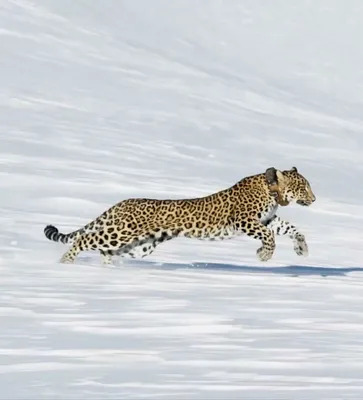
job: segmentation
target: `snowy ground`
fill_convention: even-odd
[[[313,1],[295,2],[156,0],[112,2],[91,0],[3,0],[0,5],[0,224],[0,399],[146,399],[359,399],[363,397],[362,234],[362,129],[363,49],[361,45],[363,9],[362,1]],[[66,247],[46,240],[42,230],[49,222],[68,232],[80,227],[119,200],[132,196],[174,198],[204,195],[231,185],[247,175],[263,171],[270,166],[286,170],[295,164],[310,181],[318,201],[309,209],[293,206],[281,210],[280,215],[298,225],[306,235],[311,253],[307,259],[297,258],[288,239],[279,237],[274,259],[262,266],[254,256],[259,243],[244,237],[225,242],[202,242],[180,239],[161,245],[147,261],[121,263],[115,268],[100,267],[99,254],[84,253],[73,266],[57,264]]]

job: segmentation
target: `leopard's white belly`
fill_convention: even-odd
[[[227,225],[223,227],[210,230],[201,230],[197,232],[199,233],[193,234],[189,231],[185,232],[182,232],[178,235],[190,238],[195,238],[201,240],[210,240],[217,241],[221,240],[228,239],[235,237],[237,234],[233,226],[234,225]]]
[[[266,212],[261,215],[260,221],[261,223],[265,223],[269,220],[274,217],[277,211],[278,205],[273,205],[269,207],[269,208]]]

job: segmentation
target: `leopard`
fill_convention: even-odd
[[[310,206],[316,199],[309,182],[295,167],[287,170],[280,170],[270,166],[264,172],[244,177],[232,186],[205,196],[192,198],[162,199],[134,197],[123,200],[112,206],[96,218],[79,229],[67,234],[59,232],[58,228],[52,225],[45,226],[44,233],[47,239],[71,245],[68,251],[64,253],[60,260],[61,263],[74,263],[80,252],[89,251],[99,251],[102,264],[113,264],[113,256],[133,258],[142,258],[151,254],[159,244],[178,237],[193,238],[201,240],[222,240],[244,235],[259,241],[262,245],[256,250],[258,260],[265,262],[271,259],[276,247],[275,235],[287,235],[292,241],[295,253],[299,256],[308,256],[308,248],[304,234],[294,225],[280,218],[277,214],[278,207],[285,207],[293,203],[303,206]]]

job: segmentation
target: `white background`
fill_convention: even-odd
[[[240,0],[221,1],[161,0],[147,1],[45,0],[1,0],[0,13],[0,399],[126,398],[251,399],[362,398],[363,390],[362,241],[362,158],[363,48],[361,44],[363,9],[362,1],[307,0],[303,2]],[[47,241],[42,230],[50,222],[65,232],[76,230],[118,201],[130,197],[178,198],[205,195],[230,186],[245,176],[262,172],[270,165],[283,170],[296,166],[309,180],[318,200],[308,209],[296,205],[280,210],[280,216],[296,224],[306,236],[311,254],[306,259],[297,257],[288,238],[278,237],[275,256],[264,265],[255,256],[259,243],[247,237],[220,242],[205,242],[177,239],[159,246],[153,255],[141,262],[120,262],[114,269],[102,267],[98,253],[83,253],[72,266],[57,263],[67,246]]]

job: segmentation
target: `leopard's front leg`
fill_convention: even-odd
[[[297,255],[302,256],[308,256],[308,247],[306,242],[305,237],[295,226],[288,222],[283,220],[279,216],[274,216],[266,225],[266,227],[276,234],[279,235],[288,235],[292,239],[295,251]]]
[[[251,237],[255,239],[261,240],[262,246],[257,250],[257,254],[261,261],[268,261],[273,255],[276,246],[275,241],[274,233],[259,221],[254,219],[246,219],[248,220],[234,221],[235,229],[237,233],[242,234],[246,234]]]

